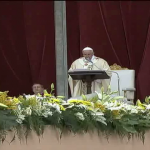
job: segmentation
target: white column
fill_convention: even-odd
[[[67,45],[66,28],[66,2],[64,1],[54,1],[54,5],[55,23],[55,40],[56,58],[56,83],[57,95],[61,95],[66,97],[67,99],[68,97],[68,77],[67,56]]]

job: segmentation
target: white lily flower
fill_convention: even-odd
[[[19,118],[15,120],[20,124],[22,124],[23,121]]]
[[[25,111],[27,115],[31,115],[32,113],[32,111],[30,107],[27,107]]]
[[[98,116],[103,116],[105,114],[102,112],[96,112],[95,115]]]
[[[46,119],[48,116],[52,116],[53,115],[52,111],[47,111],[43,113],[42,116],[44,116]]]
[[[26,99],[37,97],[34,95],[25,95]]]
[[[138,112],[138,110],[134,108],[132,110],[131,108],[131,113],[133,113],[137,114]]]
[[[97,92],[96,90],[95,92],[98,96],[99,99],[102,99],[102,94]]]
[[[48,111],[48,115],[51,116],[53,115],[53,112],[52,111]]]
[[[44,100],[45,98],[46,97],[36,96],[37,100]]]
[[[57,112],[61,113],[60,108],[61,107],[57,104],[55,103],[51,106],[56,109]]]
[[[43,102],[43,106],[52,106],[52,104],[47,102]]]
[[[106,121],[105,123],[106,118],[104,118],[104,113],[100,112],[97,112],[93,111],[92,114],[94,116],[95,120],[104,124],[107,125]]]
[[[25,118],[25,115],[18,115],[18,118],[16,120],[19,124],[23,124],[22,123]]]
[[[21,111],[21,106],[19,105],[17,105],[18,110]]]
[[[86,110],[87,106],[86,105],[80,104],[81,105],[76,105],[76,107],[81,108],[85,108]]]
[[[85,121],[85,119],[82,113],[79,112],[74,115],[77,116],[79,119],[83,121],[84,119]]]
[[[104,121],[107,120],[102,116],[97,116],[95,119],[95,120],[104,124],[106,125],[108,124]]]
[[[126,104],[122,104],[122,107],[129,111],[133,109],[134,108],[130,105]]]
[[[107,108],[112,111],[113,110],[118,110],[122,109],[122,106],[118,106],[120,107],[113,107]]]
[[[150,107],[150,104],[146,106],[146,110],[147,108],[149,111]]]
[[[107,108],[109,108],[117,106],[118,102],[117,104],[115,100],[114,104],[113,102],[105,102],[103,105]]]
[[[74,104],[70,104],[67,108],[71,108],[75,106]]]
[[[62,101],[62,105],[69,105],[71,104],[65,101]]]
[[[70,103],[70,101],[75,100],[79,101],[77,100],[79,99],[69,99],[68,98],[67,103]]]

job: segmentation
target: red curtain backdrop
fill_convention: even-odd
[[[114,62],[124,67],[127,67],[131,69],[135,69],[136,73],[136,78],[137,98],[143,99],[145,96],[150,95],[150,64],[149,60],[150,52],[150,40],[149,42],[150,34],[149,24],[150,18],[150,1],[71,1],[67,1],[67,20],[68,58],[68,68],[73,61],[81,56],[81,52],[84,47],[88,46],[93,48],[95,52],[95,55],[104,58],[111,66]]]
[[[136,78],[137,98],[143,99],[145,96],[150,95],[150,78],[149,80],[150,72],[149,62],[150,44],[149,38],[150,34],[149,24],[150,16],[150,1],[72,1],[67,1],[67,17],[68,67],[76,59],[81,56],[81,51],[85,46],[89,46],[93,48],[96,55],[107,60],[110,65],[116,63],[124,67],[127,67],[136,70]],[[10,90],[10,95],[16,95],[24,93],[31,93],[31,85],[36,82],[42,83],[47,89],[51,83],[55,83],[56,79],[55,67],[56,69],[55,60],[54,15],[54,2],[52,1],[47,2],[41,1],[20,1],[16,2],[4,1],[0,3],[0,81],[0,91]]]
[[[4,91],[6,90],[10,91],[9,95],[17,95],[25,93],[32,93],[31,88],[32,84],[36,82],[43,84],[45,88],[49,88],[51,83],[55,83],[56,78],[55,67],[56,69],[55,62],[55,40],[54,33],[55,35],[54,24],[54,2],[52,1],[47,2],[41,1],[20,1],[16,2],[4,1],[0,3],[0,91]]]

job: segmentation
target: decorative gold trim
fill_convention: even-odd
[[[115,63],[109,67],[111,68],[109,69],[114,70],[130,70],[128,68],[124,68],[120,66]]]

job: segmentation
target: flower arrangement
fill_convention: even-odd
[[[92,99],[88,99],[83,94],[83,100],[72,99],[65,101],[63,96],[55,96],[51,93],[44,91],[44,96],[38,95],[22,95],[18,97],[9,97],[7,92],[0,92],[0,140],[4,141],[6,137],[8,131],[16,130],[15,134],[21,133],[21,127],[25,127],[24,129],[26,130],[25,135],[27,137],[29,132],[32,130],[36,132],[38,136],[42,135],[44,131],[46,125],[54,126],[56,128],[60,129],[61,132],[69,131],[75,134],[80,133],[85,133],[91,131],[97,131],[97,133],[103,132],[104,134],[108,136],[112,134],[117,134],[122,137],[126,136],[130,139],[134,135],[138,136],[144,140],[144,135],[146,131],[150,129],[150,105],[149,103],[150,97],[146,97],[145,102],[141,103],[138,99],[136,105],[131,105],[127,104],[122,101],[123,97],[119,96],[110,96],[114,93],[109,90],[105,94],[102,87],[101,92],[102,93],[98,93],[98,97]]]

